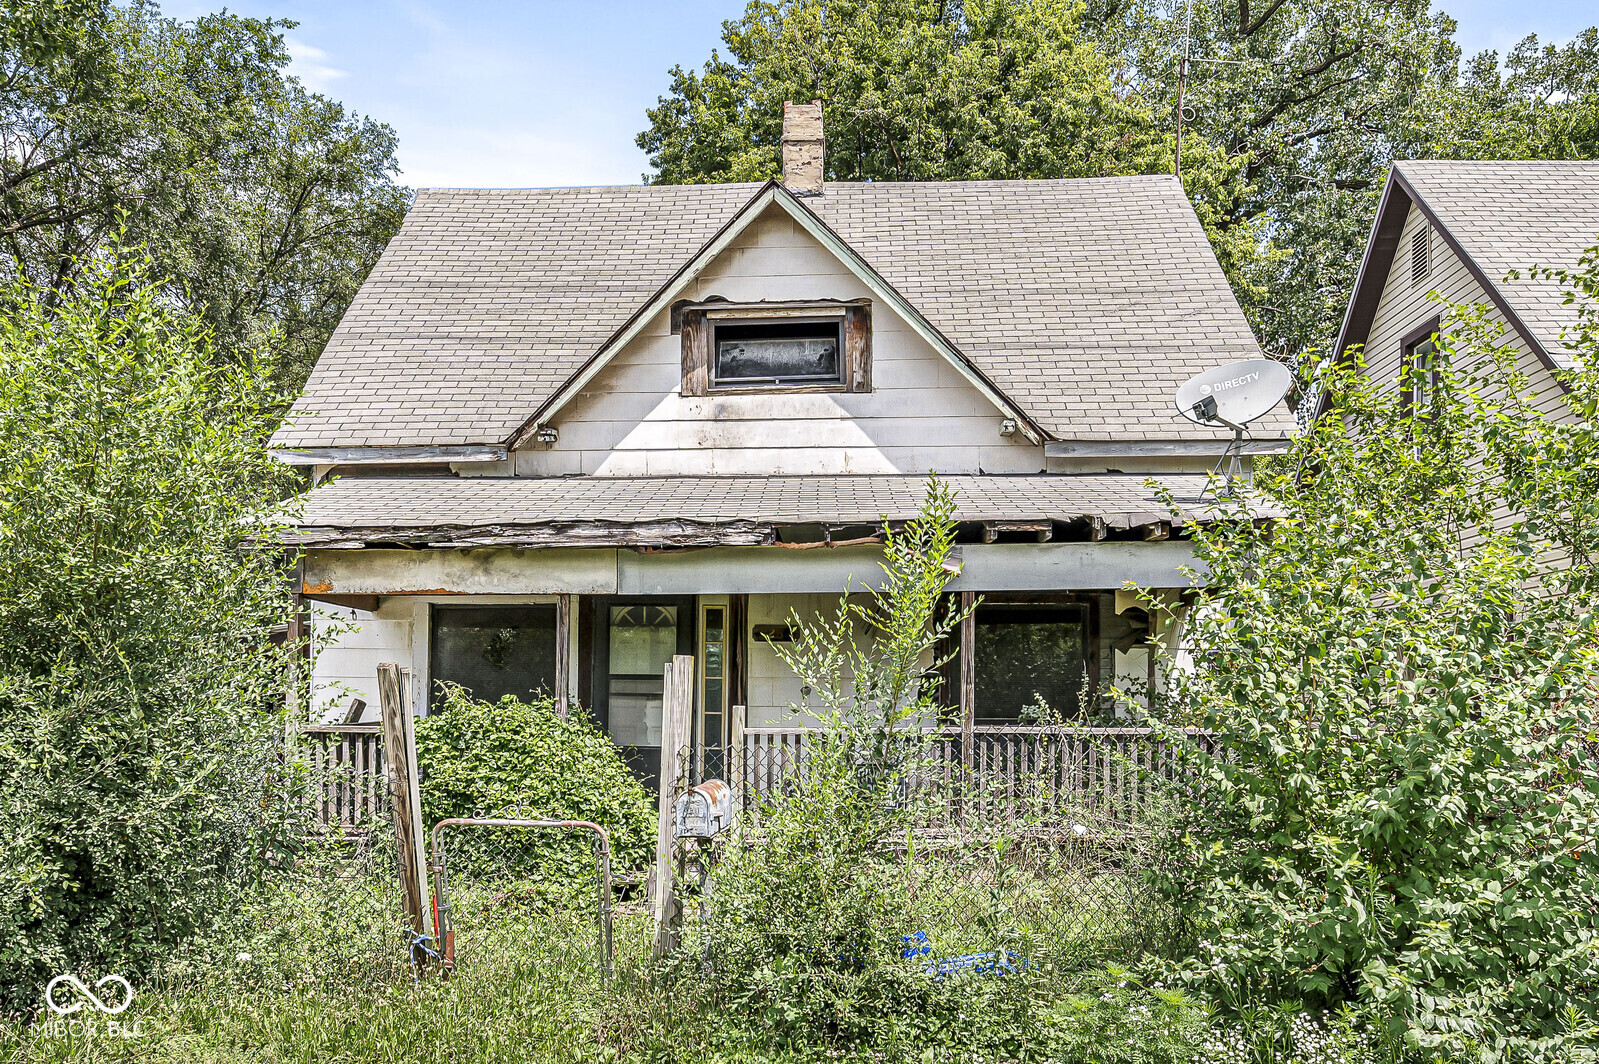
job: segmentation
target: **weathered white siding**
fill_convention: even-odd
[[[379,720],[379,703],[377,691],[377,665],[381,662],[397,662],[404,668],[411,668],[413,640],[412,605],[407,599],[383,601],[376,613],[311,602],[314,657],[312,663],[312,721],[340,721],[351,697],[361,698],[367,705],[363,722]]]
[[[1404,337],[1436,315],[1443,314],[1443,330],[1448,333],[1450,309],[1456,305],[1487,305],[1487,320],[1504,326],[1506,320],[1465,265],[1436,231],[1431,234],[1432,270],[1425,280],[1413,285],[1411,250],[1414,233],[1429,224],[1421,211],[1412,205],[1373,320],[1365,350],[1366,372],[1390,386],[1395,385],[1402,368]],[[1538,398],[1538,406],[1547,414],[1564,416],[1560,387],[1548,369],[1516,332],[1507,327],[1503,342],[1518,353],[1518,363]]]
[[[824,393],[681,397],[681,343],[664,311],[554,420],[560,438],[553,446],[530,443],[513,457],[517,475],[593,474],[606,475],[987,472],[1041,472],[1045,467],[1042,449],[1017,434],[1007,438],[998,433],[1004,415],[886,306],[874,302],[872,327],[873,391],[862,394]],[[839,261],[776,207],[757,220],[685,293],[692,300],[718,295],[737,302],[870,298],[869,290]],[[464,470],[503,473],[498,463]]]

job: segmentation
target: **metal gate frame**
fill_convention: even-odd
[[[485,827],[589,831],[595,835],[597,916],[599,928],[600,966],[602,985],[608,985],[614,973],[613,902],[609,837],[602,827],[590,821],[458,817],[442,819],[431,829],[430,852],[433,859],[429,866],[434,878],[434,930],[442,955],[442,968],[446,976],[454,970],[454,936],[448,890],[447,857],[443,844],[443,832],[446,827]]]

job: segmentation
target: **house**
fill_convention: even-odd
[[[1560,282],[1529,276],[1532,267],[1575,268],[1583,252],[1599,243],[1599,161],[1553,161],[1404,161],[1392,166],[1335,350],[1348,356],[1353,346],[1364,351],[1364,371],[1383,381],[1398,381],[1406,367],[1421,371],[1413,376],[1411,404],[1423,401],[1440,333],[1448,334],[1452,307],[1484,305],[1490,322],[1501,325],[1544,414],[1566,417],[1560,371],[1574,368],[1563,334],[1577,322],[1577,306],[1566,303]]]
[[[270,447],[282,460],[311,467],[315,482],[293,538],[304,550],[302,589],[322,626],[343,626],[313,663],[314,712],[325,719],[352,692],[372,706],[375,663],[395,660],[409,668],[415,705],[427,707],[447,680],[488,698],[540,689],[588,709],[644,774],[659,762],[662,666],[675,651],[697,660],[695,742],[717,749],[738,706],[751,728],[788,724],[805,694],[775,653],[792,616],[831,607],[843,589],[878,577],[880,523],[914,517],[930,470],[958,491],[962,567],[950,590],[984,601],[963,633],[949,712],[966,728],[1019,722],[1040,704],[1072,717],[1115,682],[1152,681],[1150,640],[1175,637],[1123,587],[1188,588],[1188,524],[1211,513],[1206,478],[1231,436],[1177,416],[1172,395],[1191,374],[1260,353],[1180,185],[1171,177],[936,183],[823,183],[820,105],[788,107],[782,183],[510,190],[424,190],[356,298]],[[1293,419],[1282,408],[1253,424],[1252,453],[1284,449]],[[1154,474],[1174,492],[1178,514],[1146,482]]]

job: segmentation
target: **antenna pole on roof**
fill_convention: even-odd
[[[1178,79],[1176,111],[1175,176],[1181,181],[1182,148],[1185,92],[1190,63],[1192,0],[1188,0],[1185,9],[1183,51],[1178,63]]]

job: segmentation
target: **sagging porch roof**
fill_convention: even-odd
[[[918,514],[928,480],[916,475],[839,475],[835,476],[731,476],[527,478],[363,477],[338,479],[311,492],[287,542],[305,547],[358,547],[370,544],[451,547],[492,546],[759,546],[780,543],[779,529],[786,526],[858,527],[908,520]],[[1162,477],[1177,513],[1141,475],[953,475],[942,479],[956,492],[956,521],[982,524],[996,532],[1029,532],[1048,540],[1057,525],[1081,526],[1088,540],[1144,529],[1143,538],[1160,538],[1185,523],[1239,516],[1206,491],[1207,478],[1195,475]]]

